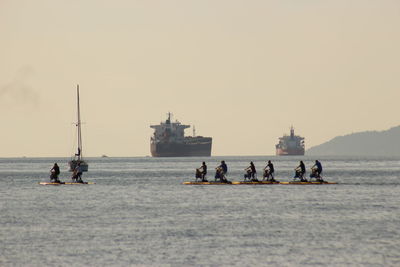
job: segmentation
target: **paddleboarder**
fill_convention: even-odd
[[[199,178],[203,179],[202,180],[202,182],[207,182],[206,177],[205,179],[207,172],[207,166],[205,162],[202,162],[202,164],[199,169],[198,167],[196,170],[196,181]]]
[[[252,178],[251,180],[254,181],[258,181],[256,177],[256,172],[257,174],[256,169],[254,164],[251,160],[250,165],[250,166],[245,169],[246,172],[245,176],[244,174],[245,181],[247,177],[250,180],[250,178]]]
[[[322,181],[322,176],[321,178],[322,170],[322,164],[319,162],[321,161],[315,160],[315,164],[311,167],[312,173],[310,176],[310,177],[314,177],[318,180],[316,181]]]
[[[60,171],[59,167],[57,163],[54,163],[54,164],[51,170],[50,171],[50,178],[51,182],[60,183],[58,176],[59,176],[60,172]]]
[[[215,179],[218,179],[222,182],[228,182],[227,178],[226,177],[227,171],[228,173],[228,168],[225,162],[226,161],[221,161],[221,163],[216,169]]]
[[[72,174],[72,180],[78,183],[83,183],[82,178],[82,167],[80,166],[80,162],[78,162]]]
[[[303,161],[300,161],[299,166],[298,165],[295,169],[295,174],[294,178],[300,178],[300,181],[302,182],[306,182],[308,181],[304,178],[305,172],[306,174],[306,169],[304,164]]]
[[[267,165],[264,169],[263,179],[267,178],[267,181],[275,181],[274,176],[274,166],[270,160],[268,160],[268,164]],[[271,178],[268,177],[272,176],[271,177]]]

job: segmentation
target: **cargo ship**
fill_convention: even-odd
[[[283,135],[285,136],[279,138],[279,142],[276,146],[276,155],[282,156],[289,155],[304,155],[305,151],[304,138],[294,134],[294,129],[292,126],[290,129],[290,136],[286,135]]]
[[[149,126],[155,130],[150,142],[151,154],[154,157],[184,157],[207,156],[211,156],[212,141],[211,137],[195,136],[195,130],[193,130],[193,136],[184,136],[184,130],[191,127],[188,125],[182,125],[179,121],[171,122],[171,113],[168,113],[168,116],[165,122],[162,122],[158,125]]]

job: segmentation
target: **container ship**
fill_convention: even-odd
[[[150,141],[151,155],[154,157],[183,157],[206,156],[211,156],[212,141],[211,137],[195,136],[195,130],[193,130],[193,136],[184,136],[184,130],[191,127],[188,125],[182,125],[179,121],[171,122],[171,113],[168,113],[168,116],[165,122],[162,122],[158,125],[151,125],[150,127],[154,129],[154,133]]]
[[[296,135],[294,133],[294,129],[292,126],[290,129],[290,136],[285,135],[279,138],[279,142],[276,146],[276,155],[282,156],[289,155],[304,155],[305,151],[304,138]]]

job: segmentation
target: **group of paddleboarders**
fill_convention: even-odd
[[[226,163],[224,162],[226,161],[221,161],[220,165],[215,168],[216,171],[215,176],[215,180],[218,180],[225,183],[229,183],[226,176],[228,171],[228,168]],[[208,182],[207,178],[206,180],[207,170],[207,166],[205,162],[202,162],[202,164],[200,167],[196,169],[196,175],[195,173],[196,179],[201,179],[202,182]]]
[[[80,183],[84,183],[82,179],[82,169],[79,162],[78,162],[74,170],[73,170],[71,178],[73,182]],[[55,183],[61,183],[61,181],[59,179],[60,169],[57,163],[54,163],[54,164],[51,170],[50,171],[50,182]]]
[[[276,182],[276,180],[274,178],[274,173],[275,171],[273,163],[269,160],[268,160],[267,164],[263,169],[263,181],[267,181]],[[245,170],[244,179],[245,182],[247,180],[252,181],[259,181],[257,177],[257,173],[256,168],[253,162],[251,161],[249,166],[243,170]]]
[[[222,161],[221,161],[220,165],[215,168],[216,172],[215,174],[215,178],[216,182],[218,180],[221,182],[226,183],[230,183],[227,178],[226,176],[228,172],[228,168],[227,165],[224,160]],[[196,170],[196,175],[195,173],[196,180],[200,178],[202,182],[208,182],[208,180],[206,178],[207,170],[207,166],[205,162],[202,162],[202,165],[198,168]]]
[[[226,177],[228,170],[228,168],[224,160],[222,160],[220,165],[215,168],[216,171],[215,176],[215,181],[219,180],[221,182],[226,183],[230,183]],[[273,163],[269,160],[263,170],[263,177],[262,181],[277,182],[274,177],[274,173],[275,171]],[[315,178],[317,182],[324,182],[321,175],[322,173],[322,164],[317,159],[314,164],[311,168],[310,178]],[[245,168],[244,181],[249,180],[247,181],[258,182],[256,168],[253,162],[251,161],[249,167]],[[295,171],[294,180],[298,179],[302,182],[306,182],[308,181],[305,177],[306,172],[306,168],[303,162],[304,161],[300,161],[298,166],[294,169]],[[202,164],[198,169],[197,167],[195,175],[196,181],[200,178],[202,182],[209,182],[206,178],[207,172],[207,166],[205,162],[202,162]]]
[[[310,178],[314,178],[319,182],[323,182],[322,176],[321,175],[323,170],[320,161],[316,160],[314,165],[311,167],[311,171]],[[293,178],[296,179],[296,178],[300,179],[301,182],[307,182],[307,180],[305,177],[306,169],[304,164],[303,161],[300,161],[299,166],[298,165],[295,169],[295,174]]]

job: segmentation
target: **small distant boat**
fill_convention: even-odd
[[[100,157],[104,158],[108,158],[108,156],[104,154]]]
[[[79,86],[78,84],[77,86],[77,121],[75,125],[76,125],[77,131],[77,142],[78,140],[77,149],[77,153],[73,156],[69,162],[69,170],[70,172],[74,171],[79,162],[82,171],[87,173],[88,169],[88,163],[83,159],[82,146],[82,137],[81,128],[80,107]]]

